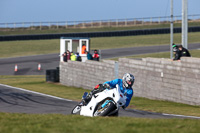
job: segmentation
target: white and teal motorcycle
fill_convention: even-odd
[[[119,108],[125,105],[126,101],[126,94],[123,94],[120,89],[118,85],[116,85],[116,88],[110,89],[106,89],[101,92],[97,93],[93,95],[90,101],[87,105],[83,105],[83,100],[77,105],[74,107],[71,113],[72,114],[80,114],[80,115],[93,117],[94,116],[117,116],[119,111]],[[85,92],[82,98],[83,99],[88,95],[88,94],[89,93]]]

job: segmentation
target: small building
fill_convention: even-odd
[[[90,51],[90,39],[88,38],[76,38],[70,37],[72,38],[68,37],[61,37],[60,40],[60,59],[61,63],[63,60],[62,54],[68,50],[71,52],[75,53],[73,54],[79,53],[80,57],[81,55],[82,61],[83,62],[85,62],[87,59],[86,51]]]

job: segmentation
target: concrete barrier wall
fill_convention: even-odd
[[[119,64],[119,69],[118,69],[120,79],[124,73],[128,72],[134,74],[136,80],[133,88],[134,90],[134,96],[143,97],[153,99],[165,100],[177,102],[184,103],[192,105],[200,105],[200,58],[188,58],[186,57],[181,59],[181,62],[175,61],[171,61],[167,59],[145,58],[141,60],[122,58],[120,58],[118,62]],[[115,61],[104,61],[102,62],[88,61],[84,63],[80,62],[73,62],[71,61],[67,63],[60,63],[60,74],[61,84],[72,86],[85,88],[92,89],[96,84],[111,80],[115,78]]]
[[[102,62],[94,61],[79,62],[75,61],[64,62],[60,63],[60,80],[61,84],[69,86],[81,87],[82,88],[89,89],[93,89],[96,85],[100,83],[105,83],[103,82],[111,80],[115,78],[114,67],[115,61],[106,61],[106,60]]]

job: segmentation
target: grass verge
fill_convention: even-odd
[[[60,49],[60,43],[59,39],[53,39],[51,40],[39,40],[19,41],[10,41],[0,42],[0,48],[1,46],[0,53],[0,58],[11,57],[22,56],[35,55],[40,54],[59,53]],[[118,48],[131,47],[146,46],[161,45],[165,45],[170,43],[170,35],[168,34],[162,34],[160,35],[154,35],[134,36],[114,37],[113,37],[91,38],[91,49],[103,49]],[[188,36],[189,43],[199,43],[200,41],[200,32],[195,32],[197,33],[189,33]],[[181,42],[181,34],[174,34],[174,42],[178,44],[182,43]]]
[[[131,132],[138,133],[149,133],[153,132],[157,133],[164,133],[168,132],[173,133],[195,133],[199,132],[200,128],[199,123],[200,125],[200,120],[182,119],[150,119],[138,118],[116,117],[96,117],[94,118],[79,116],[52,114],[39,115],[31,114],[18,114],[0,113],[0,132],[3,133],[65,133],[63,132],[70,133],[94,133],[92,132],[98,133],[102,132],[111,133],[127,133]]]
[[[58,84],[50,83],[46,83],[45,80],[44,76],[0,76],[0,83],[9,85],[26,89],[43,93],[60,97],[79,101],[81,99],[82,95],[85,91],[89,92],[91,90],[85,90],[81,88],[69,87]],[[147,111],[158,112],[173,114],[187,115],[200,116],[200,107],[198,106],[194,106],[183,104],[171,102],[155,100],[151,100],[146,98],[134,97],[133,97],[130,104],[130,108],[143,110]]]
[[[0,58],[10,57],[25,56],[31,55],[46,54],[55,53],[59,53],[59,47],[60,49],[59,43],[60,43],[59,39],[54,39],[50,40],[39,40],[21,41],[10,41],[0,42],[0,48],[1,46],[0,53]]]

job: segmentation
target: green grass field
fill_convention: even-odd
[[[52,114],[43,114],[39,115],[33,114],[18,114],[0,113],[0,133],[95,133],[103,133],[101,132],[108,133],[198,133],[200,130],[200,120],[180,119],[150,119],[138,118],[116,117],[98,117],[94,118],[79,116],[66,115]]]
[[[1,46],[0,53],[0,58],[11,57],[24,56],[35,55],[42,54],[59,53],[60,44],[59,46],[60,41],[58,39],[54,39],[52,40],[39,40],[21,41],[10,41],[0,42],[0,48]]]
[[[35,55],[42,54],[55,53],[59,53],[60,43],[59,39],[53,39],[51,40],[40,40],[20,41],[10,41],[0,42],[0,48],[1,46],[0,53],[0,58],[11,57],[22,56]],[[91,49],[100,49],[119,48],[130,47],[147,46],[160,45],[164,45],[169,44],[170,36],[169,34],[162,34],[160,35],[155,35],[135,36],[115,37],[113,37],[91,38]],[[189,33],[188,39],[189,43],[199,43],[200,41],[200,32],[195,32],[197,33]],[[181,34],[174,34],[174,42],[177,44],[181,43]]]
[[[156,132],[163,133],[169,132],[172,133],[189,133],[187,132],[195,133],[199,132],[200,128],[200,120],[192,119],[154,119],[142,118],[120,117],[99,117],[93,118],[74,115],[50,114],[29,114],[7,113],[0,113],[0,133],[59,133],[68,132],[79,133],[79,132],[83,133],[104,132],[109,133],[114,132],[118,133],[131,132],[136,132],[152,133]],[[52,95],[75,100],[79,100],[84,92],[90,90],[85,90],[81,88],[78,88],[63,86],[59,84],[49,83],[45,83],[45,76],[0,76],[0,83],[6,84],[27,89]],[[133,98],[130,104],[130,108],[151,111],[156,112],[160,112],[176,114],[200,116],[200,106],[193,106],[171,102],[154,100],[144,98],[134,97]]]

